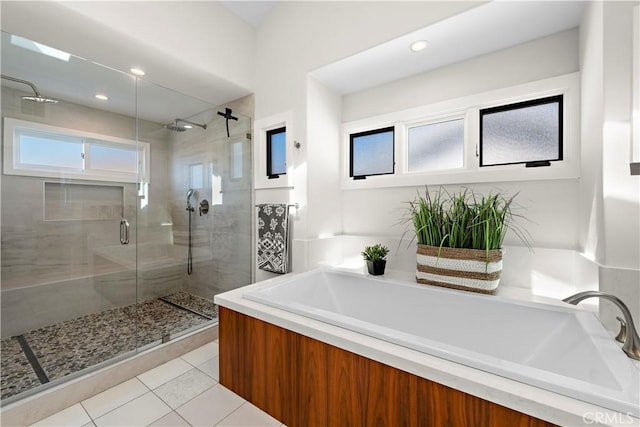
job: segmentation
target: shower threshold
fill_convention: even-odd
[[[39,391],[46,387],[83,374],[90,368],[111,363],[162,343],[164,337],[176,338],[217,320],[217,309],[213,301],[180,291],[164,297],[88,315],[30,331],[20,336],[2,340],[0,352],[1,360],[0,396],[3,406]]]

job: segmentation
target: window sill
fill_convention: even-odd
[[[464,184],[473,184],[507,182],[536,181],[575,179],[580,177],[580,164],[556,164],[552,163],[550,167],[526,168],[524,164],[504,166],[488,167],[482,169],[447,171],[425,174],[408,174],[377,176],[369,176],[363,180],[343,179],[342,190],[354,190],[363,189],[433,185]]]

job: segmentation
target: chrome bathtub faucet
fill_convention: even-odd
[[[634,325],[631,313],[625,303],[615,296],[610,294],[598,291],[583,291],[562,300],[565,302],[575,305],[588,298],[597,297],[611,301],[619,307],[624,317],[624,321],[620,323],[626,327],[626,333],[623,338],[621,332],[617,335],[624,339],[623,344],[622,349],[631,359],[640,360],[640,339]]]

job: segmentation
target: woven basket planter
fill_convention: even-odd
[[[417,264],[416,279],[418,283],[489,294],[495,293],[498,287],[502,269],[502,249],[488,251],[483,250],[440,247],[436,247],[418,244],[417,251]]]

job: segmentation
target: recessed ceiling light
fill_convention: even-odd
[[[418,52],[423,50],[428,46],[429,42],[425,40],[414,41],[410,46],[410,49],[414,52]]]
[[[95,95],[95,98],[101,100],[105,101],[109,99],[108,96],[99,93]]]
[[[131,69],[130,67],[130,72],[135,75],[138,76],[143,76],[146,74],[144,70],[141,69],[136,67],[132,67]]]

